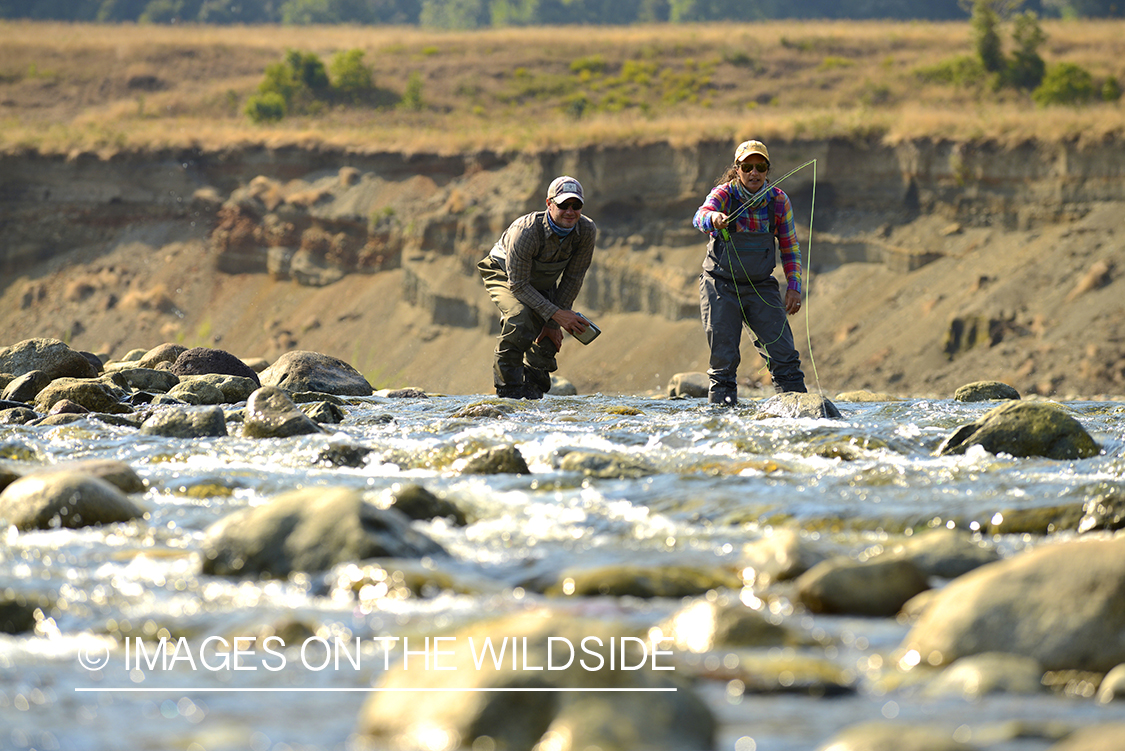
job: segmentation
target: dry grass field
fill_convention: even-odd
[[[398,27],[293,27],[113,26],[2,22],[0,26],[0,150],[60,153],[194,147],[212,150],[251,144],[318,146],[359,150],[450,153],[476,149],[521,150],[661,140],[682,143],[754,132],[764,139],[862,137],[890,142],[925,137],[1017,143],[1028,140],[1101,142],[1125,136],[1121,102],[1074,107],[1036,107],[1025,93],[927,83],[918,71],[973,52],[969,23],[795,22],[730,25],[541,28],[448,32]],[[412,75],[421,79],[421,107],[324,105],[316,113],[290,117],[271,125],[254,125],[242,111],[270,63],[281,61],[289,48],[317,54],[327,65],[336,53],[359,48],[387,102],[401,97]],[[1125,83],[1125,21],[1068,22],[1043,22],[1048,40],[1040,51],[1048,65],[1063,61],[1081,64],[1099,82],[1111,76]]]

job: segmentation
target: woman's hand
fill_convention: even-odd
[[[795,290],[789,289],[786,292],[784,303],[786,312],[790,315],[797,313],[801,307],[801,293]]]

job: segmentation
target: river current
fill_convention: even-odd
[[[955,428],[978,418],[994,404],[932,399],[838,404],[843,419],[756,419],[753,399],[730,411],[694,400],[596,395],[513,403],[477,396],[344,398],[345,421],[321,435],[261,440],[235,437],[184,440],[141,435],[134,429],[87,419],[57,427],[2,426],[0,460],[20,473],[76,459],[123,459],[146,481],[144,521],[75,530],[0,531],[0,591],[46,598],[55,610],[33,633],[0,636],[0,749],[348,749],[365,747],[355,735],[357,713],[393,652],[379,637],[421,633],[562,599],[582,614],[626,622],[653,621],[681,606],[680,599],[552,598],[526,590],[520,583],[566,568],[619,564],[736,566],[742,547],[763,535],[769,523],[799,526],[853,553],[888,540],[889,531],[956,525],[976,530],[1005,511],[1076,504],[1125,483],[1125,402],[1068,400],[1064,405],[1104,449],[1100,456],[1078,462],[1012,458],[974,449],[962,456],[937,457],[936,448]],[[1070,726],[1125,720],[1125,701],[1101,706],[1089,698],[1051,693],[939,699],[877,678],[910,627],[894,619],[811,615],[795,604],[774,614],[834,643],[827,656],[855,679],[854,690],[825,698],[798,693],[743,693],[722,680],[698,680],[697,689],[719,721],[717,748],[756,751],[812,750],[854,722],[885,720],[950,727],[968,743],[1002,751],[1038,751],[1052,744],[1044,734],[997,734],[1007,721]],[[416,483],[464,508],[471,522],[461,528],[441,519],[414,524],[453,554],[450,562],[420,561],[417,566],[437,568],[457,586],[408,597],[390,581],[356,597],[331,584],[342,572],[299,574],[282,581],[236,580],[199,573],[204,529],[228,514],[295,488],[349,486],[384,496]],[[309,653],[256,651],[233,661],[214,644],[278,623],[301,624],[322,638]],[[472,475],[459,472],[465,458],[482,448],[515,444],[532,470],[528,475]],[[576,448],[612,457],[631,470],[609,475],[560,469],[559,457]],[[987,535],[1003,556],[1078,534],[1065,530],[1047,535]],[[171,668],[138,660],[136,651],[164,635],[182,646]],[[370,450],[361,466],[336,466],[321,460],[334,446]],[[360,648],[337,664],[316,649],[336,637]],[[481,402],[512,407],[500,416],[457,417],[458,410]],[[722,651],[699,659],[723,663]]]

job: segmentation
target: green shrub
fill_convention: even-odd
[[[338,54],[333,58],[330,68],[332,87],[338,96],[353,101],[358,101],[371,92],[374,87],[372,72],[363,62],[364,51],[357,49],[352,49]]]
[[[1101,98],[1107,102],[1115,102],[1120,99],[1122,92],[1116,77],[1110,76],[1104,82],[1101,89]]]
[[[587,72],[593,75],[603,74],[607,66],[605,59],[599,54],[574,60],[569,66],[571,71],[577,73]]]
[[[244,111],[248,118],[256,124],[281,121],[286,115],[286,103],[283,97],[277,92],[271,91],[250,96]]]
[[[404,93],[400,102],[402,108],[414,111],[420,111],[424,108],[423,93],[423,81],[420,73],[416,71],[410,74]]]
[[[941,83],[962,87],[977,86],[987,82],[988,74],[978,56],[963,55],[943,61],[935,65],[916,69],[915,74],[924,82]]]
[[[1082,67],[1072,63],[1062,62],[1049,69],[1040,86],[1032,92],[1032,99],[1041,106],[1054,105],[1068,105],[1088,103],[1095,98],[1095,88],[1091,74]]]

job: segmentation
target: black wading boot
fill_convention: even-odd
[[[549,392],[551,388],[551,377],[549,373],[540,369],[525,366],[524,372],[525,374],[526,385],[537,389],[541,395]]]
[[[528,384],[516,384],[514,385],[500,385],[496,386],[496,395],[502,398],[521,399],[542,399],[543,393],[533,386]]]

